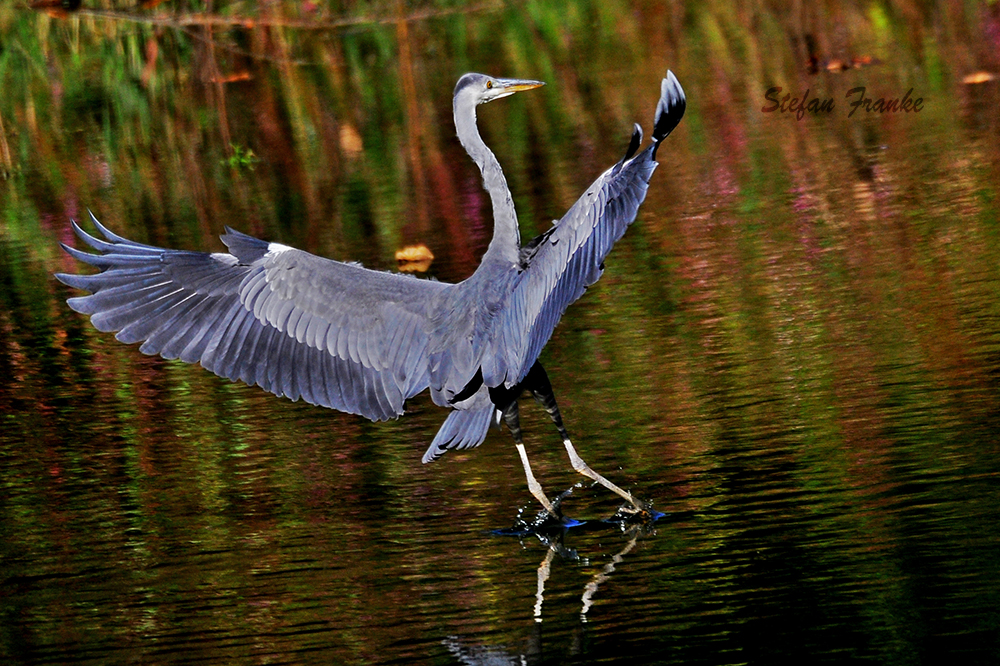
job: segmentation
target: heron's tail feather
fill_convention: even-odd
[[[487,403],[484,407],[468,410],[455,410],[450,413],[422,458],[423,463],[432,462],[444,454],[447,450],[473,448],[479,446],[485,438],[497,408],[491,403]]]
[[[661,81],[661,95],[655,114],[653,136],[654,146],[652,156],[654,160],[660,142],[667,137],[678,124],[683,117],[686,107],[686,99],[683,89],[672,72],[668,70],[666,78]]]

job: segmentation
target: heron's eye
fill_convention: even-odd
[[[493,85],[493,82],[490,80],[488,80],[486,84],[486,88],[488,89],[492,89]]]

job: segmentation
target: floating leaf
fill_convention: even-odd
[[[395,256],[399,270],[405,272],[426,272],[429,268],[434,258],[433,252],[423,244],[408,246],[396,251]]]
[[[996,79],[996,75],[990,72],[984,71],[979,71],[965,76],[962,80],[962,83],[970,85],[985,83]]]
[[[353,125],[344,122],[340,127],[339,134],[340,146],[344,153],[351,157],[355,157],[361,154],[364,149],[363,141],[360,135]]]

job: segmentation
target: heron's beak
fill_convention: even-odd
[[[532,80],[512,79],[493,79],[494,88],[497,92],[493,99],[497,99],[511,95],[518,92],[534,89],[545,85],[544,82]]]

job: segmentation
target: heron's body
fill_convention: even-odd
[[[102,270],[94,275],[58,274],[60,281],[92,293],[68,300],[72,308],[89,316],[98,330],[115,331],[122,342],[142,342],[141,351],[199,364],[221,376],[259,386],[275,394],[381,420],[402,415],[405,400],[429,388],[435,403],[453,410],[423,457],[426,463],[449,449],[478,446],[502,415],[514,433],[532,491],[550,511],[554,509],[533,480],[517,427],[517,396],[524,387],[545,402],[552,392],[537,359],[564,310],[601,276],[605,256],[635,218],[653,172],[657,147],[683,116],[686,99],[670,72],[662,83],[652,145],[635,155],[642,134],[637,125],[626,157],[602,174],[558,223],[521,248],[515,209],[499,163],[478,134],[475,105],[542,85],[538,82],[491,78],[477,73],[461,77],[453,99],[458,139],[479,166],[492,201],[495,226],[493,238],[475,274],[460,283],[450,284],[366,269],[358,265],[333,261],[276,243],[268,243],[227,228],[222,238],[230,252],[213,254],[165,249],[136,243],[115,235],[93,219],[104,240],[95,239],[76,227],[78,235],[100,254],[87,253],[64,246],[73,256]],[[550,411],[573,458],[577,460],[552,398]]]

